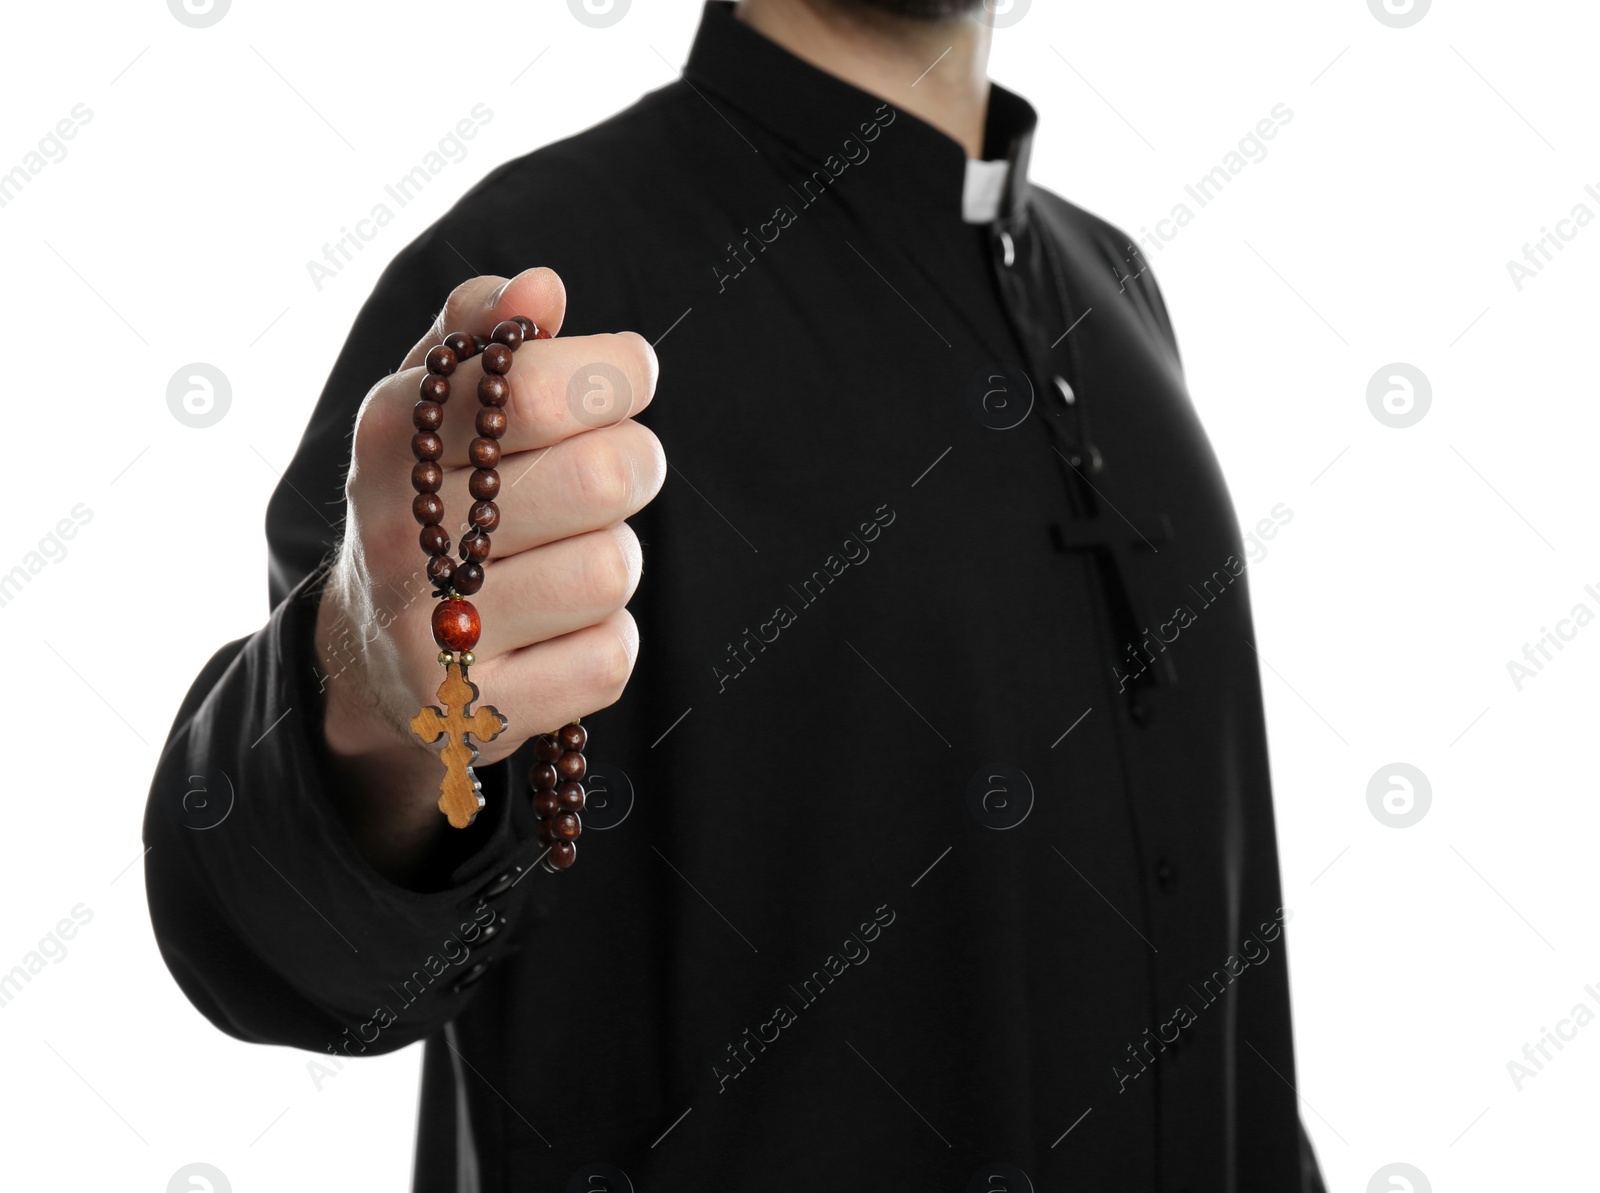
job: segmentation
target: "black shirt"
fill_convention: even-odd
[[[985,155],[1012,163],[998,214],[985,224],[962,220],[966,156],[945,134],[772,45],[712,0],[681,79],[594,128],[495,169],[390,264],[356,321],[268,515],[272,615],[261,632],[222,648],[193,684],[162,756],[146,818],[147,883],[157,935],[170,969],[195,1006],[232,1035],[351,1058],[426,1040],[416,1190],[599,1188],[757,1190],[1025,1188],[1180,1190],[1320,1189],[1297,1116],[1282,907],[1244,545],[1217,465],[1186,394],[1174,336],[1153,277],[1120,231],[1027,180],[1033,108],[998,86],[991,95]],[[572,871],[537,870],[524,752],[479,772],[489,807],[459,838],[459,864],[425,891],[396,887],[366,865],[333,814],[319,700],[347,659],[314,657],[316,589],[338,533],[354,412],[460,280],[537,264],[556,268],[570,293],[564,335],[633,328],[656,341],[662,383],[644,419],[663,441],[672,470],[659,498],[632,521],[645,549],[638,668],[621,702],[590,717],[593,805]],[[231,796],[225,818],[184,798],[196,773]],[[426,592],[381,600],[390,616]]]

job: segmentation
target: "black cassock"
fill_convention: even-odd
[[[188,693],[155,777],[146,824],[148,890],[161,951],[189,999],[225,1032],[314,1051],[307,1084],[336,1080],[336,1064],[426,1039],[417,1190],[623,1188],[744,1190],[1027,1188],[1147,1190],[1311,1190],[1322,1186],[1298,1120],[1282,907],[1261,699],[1243,566],[1249,559],[1218,466],[1186,394],[1173,332],[1154,280],[1124,233],[1026,181],[1033,109],[999,87],[992,93],[985,156],[1011,164],[993,219],[964,220],[965,155],[942,133],[778,49],[711,2],[682,79],[601,125],[497,168],[393,261],[358,317],[268,515],[272,614],[263,631],[221,649]],[[332,813],[317,705],[348,659],[314,657],[315,582],[336,538],[356,407],[466,276],[551,265],[570,291],[564,335],[634,329],[656,341],[663,379],[644,420],[661,438],[672,468],[660,497],[632,521],[645,547],[638,668],[620,704],[590,717],[593,805],[572,871],[536,869],[525,751],[479,772],[489,804],[431,890],[399,889],[364,864]],[[193,774],[233,801],[221,823],[200,828]],[[428,594],[396,591],[378,598],[385,617]]]

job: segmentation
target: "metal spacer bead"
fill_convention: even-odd
[[[460,654],[459,661],[463,667],[468,667],[474,664],[475,660],[474,654],[470,651],[465,651]]]
[[[448,650],[441,650],[437,657],[437,661],[442,665],[448,666],[456,660],[453,652]]]

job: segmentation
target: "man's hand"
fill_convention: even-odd
[[[659,366],[648,342],[634,333],[529,341],[514,354],[497,500],[501,515],[482,590],[471,597],[484,625],[470,677],[509,721],[508,730],[480,750],[479,766],[505,758],[529,738],[616,702],[631,673],[638,647],[637,627],[625,607],[641,575],[640,544],[624,520],[654,498],[665,478],[665,458],[657,437],[632,419],[652,398]],[[523,314],[555,336],[565,315],[565,290],[549,269],[531,269],[512,279],[479,276],[455,288],[440,316],[397,371],[368,392],[356,421],[344,541],[322,594],[316,632],[319,669],[337,657],[344,664],[326,683],[325,739],[341,768],[340,812],[374,866],[398,880],[414,874],[444,831],[437,805],[442,768],[406,725],[421,705],[432,703],[443,673],[429,624],[434,602],[412,505],[410,438],[426,352],[454,330],[486,337],[499,320]],[[454,551],[473,501],[467,492],[481,355],[456,367],[445,411],[442,497]]]

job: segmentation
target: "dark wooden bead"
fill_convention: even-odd
[[[520,325],[524,332],[524,340],[535,336],[539,330],[537,326],[530,318],[520,315],[513,315],[512,320]]]
[[[553,870],[564,871],[568,869],[575,863],[577,853],[576,846],[571,840],[557,839],[551,845],[546,862]]]
[[[542,734],[534,739],[534,754],[541,762],[554,763],[559,757],[562,751],[558,741],[551,734]]]
[[[448,554],[450,547],[450,539],[447,531],[441,525],[433,524],[423,526],[419,534],[419,538],[423,551],[430,555],[439,555]]]
[[[480,403],[486,406],[503,407],[509,399],[510,386],[505,377],[486,372],[479,380],[477,392]]]
[[[555,764],[557,773],[564,779],[575,781],[583,779],[586,773],[586,762],[583,754],[575,751],[564,751]]]
[[[508,417],[502,408],[485,406],[478,411],[475,423],[478,435],[497,440],[504,435],[508,427]]]
[[[497,504],[491,501],[478,501],[471,508],[469,515],[469,524],[488,533],[492,533],[498,529],[500,522],[500,514]]]
[[[444,376],[428,373],[419,384],[419,396],[422,400],[440,403],[447,402],[451,392],[451,386],[449,380]]]
[[[512,319],[507,319],[502,321],[495,326],[491,334],[491,340],[514,350],[521,346],[526,335],[521,324]]]
[[[482,364],[485,371],[494,374],[503,375],[509,371],[514,357],[513,351],[504,345],[492,343],[482,351]]]
[[[558,732],[558,739],[564,750],[580,752],[585,748],[587,741],[587,730],[580,724],[569,724],[561,728]]]
[[[420,493],[413,498],[413,513],[418,523],[425,526],[439,524],[442,520],[444,509],[443,500],[435,493]]]
[[[537,838],[540,844],[549,845],[555,840],[550,817],[542,817],[537,822]]]
[[[557,809],[557,797],[555,793],[550,791],[538,791],[532,799],[532,806],[535,813],[542,821],[553,816]]]
[[[435,607],[431,620],[433,633],[436,643],[443,649],[455,651],[470,651],[478,643],[481,631],[481,622],[478,612],[470,602],[462,600],[443,600]]]
[[[475,351],[480,353],[487,347],[490,342],[487,338],[474,334],[472,337]]]
[[[460,541],[460,551],[462,559],[466,561],[481,562],[489,557],[491,546],[490,536],[480,530],[474,529],[467,532]]]
[[[457,331],[444,337],[443,343],[453,351],[459,360],[465,360],[477,354],[477,349],[472,335]]]
[[[530,768],[529,777],[530,786],[537,791],[554,791],[558,783],[558,777],[554,766],[549,763],[537,762]]]
[[[455,571],[455,562],[446,555],[436,555],[429,558],[426,573],[430,581],[437,586],[444,586],[450,583]]]
[[[493,439],[479,437],[473,439],[469,445],[469,460],[476,468],[496,468],[501,459],[501,446]]]
[[[428,372],[447,377],[453,373],[457,364],[457,355],[448,347],[442,344],[431,348],[427,354],[425,362]]]
[[[500,479],[497,471],[490,469],[476,469],[469,480],[469,491],[474,500],[493,500],[498,494],[500,487]]]
[[[416,403],[413,409],[413,424],[418,430],[429,431],[438,431],[442,425],[445,410],[438,400],[424,399]]]
[[[439,435],[432,431],[417,431],[414,435],[412,441],[412,450],[417,459],[433,461],[439,459],[443,452],[443,442]]]
[[[581,820],[577,815],[571,812],[562,812],[552,818],[551,830],[554,836],[564,841],[569,842],[575,840],[581,836]]]
[[[484,568],[476,562],[466,562],[455,567],[453,583],[458,592],[465,596],[475,595],[482,587],[485,577]]]
[[[420,493],[437,493],[442,486],[443,470],[436,461],[419,461],[413,467],[411,476],[414,488]]]
[[[582,812],[586,802],[586,794],[582,784],[574,781],[568,781],[560,784],[555,793],[561,809],[572,812]]]

